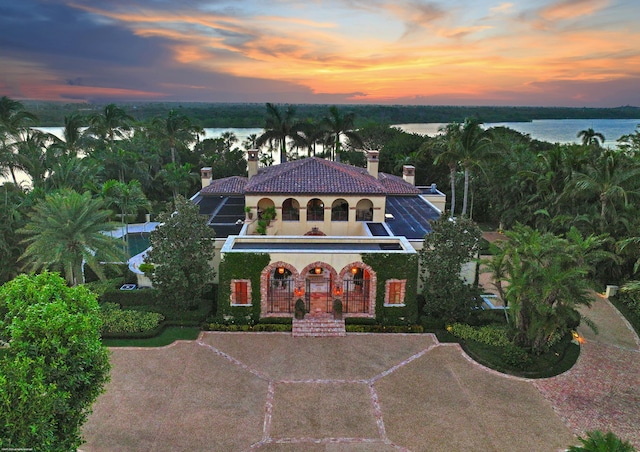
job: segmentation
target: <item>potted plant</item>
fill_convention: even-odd
[[[303,319],[306,313],[306,310],[304,300],[300,298],[298,298],[295,303],[294,310],[294,315],[296,319]]]
[[[245,206],[244,209],[245,215],[246,213],[246,218],[250,220],[253,218],[253,214],[250,206]]]
[[[341,300],[339,299],[334,299],[333,304],[333,313],[334,319],[339,320],[343,319],[342,318],[343,310],[343,305]]]

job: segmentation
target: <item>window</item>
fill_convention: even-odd
[[[331,221],[348,221],[349,206],[346,200],[342,199],[337,199],[339,200],[334,201],[332,205],[331,214]]]
[[[385,299],[384,304],[386,306],[396,306],[398,307],[405,306],[404,301],[405,294],[406,290],[406,279],[402,280],[392,279],[386,281]]]
[[[250,280],[231,280],[231,306],[251,306],[251,284]]]
[[[320,199],[314,198],[309,201],[307,205],[307,221],[324,221],[324,203]]]
[[[373,221],[373,203],[368,199],[362,199],[357,203],[356,210],[356,221]]]
[[[288,198],[283,202],[282,207],[282,221],[299,221],[299,205],[298,201],[292,198]]]

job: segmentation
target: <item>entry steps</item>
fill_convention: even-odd
[[[304,319],[293,319],[292,326],[292,337],[341,337],[346,336],[345,319],[335,320],[332,314],[319,313],[307,314]]]

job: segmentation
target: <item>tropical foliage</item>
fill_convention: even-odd
[[[105,209],[102,200],[92,198],[88,191],[82,194],[69,190],[63,190],[48,195],[34,206],[27,223],[19,232],[27,236],[23,241],[27,246],[21,258],[25,263],[26,269],[33,271],[46,269],[62,272],[70,286],[84,283],[84,264],[88,265],[100,279],[105,278],[105,271],[102,262],[122,262],[126,260],[124,250],[117,244],[117,240],[104,233],[118,227],[107,220],[111,212]]]
[[[183,309],[198,305],[201,295],[202,289],[213,281],[215,273],[210,263],[214,257],[215,249],[214,245],[215,231],[207,225],[207,219],[199,215],[199,207],[183,197],[177,196],[175,203],[175,210],[170,210],[162,214],[159,220],[161,224],[151,233],[151,248],[146,260],[154,265],[152,279],[155,287],[160,290],[161,296],[167,304]]]
[[[102,391],[109,378],[109,352],[101,345],[99,311],[95,296],[83,286],[69,288],[57,274],[45,272],[34,276],[22,275],[0,287],[0,341],[9,345],[0,356],[0,448],[68,451],[77,449],[82,443],[81,428],[91,410],[91,405]]]
[[[477,257],[481,235],[481,231],[473,221],[464,217],[453,220],[444,215],[431,223],[432,231],[425,236],[423,248],[420,252],[420,277],[423,287],[423,295],[425,300],[424,315],[440,318],[448,321],[462,321],[467,320],[473,309],[479,305],[479,294],[476,288],[469,282],[464,281],[461,277],[463,266]]]
[[[505,232],[506,239],[494,244],[494,254],[490,261],[502,303],[510,308],[506,311],[511,324],[515,344],[530,349],[535,353],[540,353],[547,349],[580,323],[581,318],[576,308],[580,306],[589,306],[591,301],[589,294],[590,285],[587,278],[589,273],[592,249],[583,245],[583,241],[576,230],[564,237],[538,231],[526,226],[516,225],[513,230]]]

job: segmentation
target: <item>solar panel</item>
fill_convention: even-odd
[[[386,213],[393,215],[393,219],[389,219],[386,223],[395,236],[404,236],[409,239],[421,239],[432,230],[429,221],[439,218],[440,214],[419,196],[388,196],[386,202]]]

